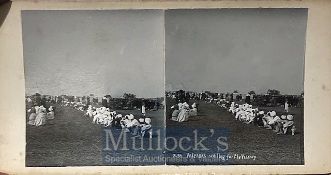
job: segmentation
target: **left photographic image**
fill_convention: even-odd
[[[164,113],[164,14],[163,10],[83,10],[79,11],[65,10],[21,10],[23,39],[26,104],[26,167],[53,166],[138,165],[153,165],[164,164],[163,153],[165,120]]]

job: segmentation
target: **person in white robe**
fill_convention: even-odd
[[[34,125],[35,119],[37,115],[36,113],[36,109],[37,108],[33,107],[27,111],[30,113],[29,118],[28,124],[30,125]]]
[[[87,116],[91,118],[93,116],[93,112],[92,105],[89,105],[87,110],[85,116]]]
[[[294,124],[293,117],[294,119],[293,115],[287,115],[287,117],[283,124],[283,133],[286,134],[287,134],[289,128],[291,128],[292,135],[296,134],[295,133],[295,129],[296,131]]]
[[[102,115],[101,117],[102,113],[102,112],[100,108],[96,108],[96,111],[92,114],[94,115],[92,123],[94,123],[98,124],[100,119],[101,119]]]
[[[133,135],[137,135],[138,133],[139,128],[140,124],[139,121],[134,118],[133,114],[130,114],[128,117],[128,121],[125,126]]]
[[[244,112],[243,109],[243,105],[239,105],[239,106],[240,107],[236,108],[235,117],[236,120],[239,120],[241,116]]]
[[[198,111],[196,103],[194,103],[190,106],[192,106],[192,109],[189,110],[189,116],[197,116],[198,115]]]
[[[45,108],[42,106],[40,106],[38,110],[39,110],[37,115],[35,119],[34,125],[37,126],[41,126],[46,124],[46,108]]]
[[[176,106],[172,106],[171,108],[173,111],[171,116],[171,120],[176,121],[177,121],[177,117],[178,117],[180,110],[179,112],[179,108],[178,105],[174,105]]]
[[[141,124],[141,136],[144,137],[147,132],[149,134],[149,138],[152,138],[152,130],[151,119],[149,118],[145,118],[145,120],[143,124]]]
[[[289,105],[287,100],[286,100],[284,105],[284,109],[287,114],[289,111]]]
[[[52,106],[49,107],[49,112],[47,114],[47,119],[49,120],[53,120],[55,118],[54,111],[54,107]]]
[[[126,127],[127,123],[129,123],[129,118],[128,120],[129,116],[130,115],[126,115],[123,117],[122,118],[120,121],[121,128],[126,132],[130,132],[129,131]]]
[[[177,121],[179,122],[183,122],[188,120],[189,116],[189,106],[186,102],[184,103],[183,104],[180,109],[180,111],[178,115]]]
[[[141,112],[144,117],[146,116],[146,108],[144,103],[143,103],[141,108]]]
[[[272,129],[272,128],[269,124],[269,123],[273,118],[274,115],[275,117],[275,113],[271,112],[269,112],[261,119],[263,119],[264,127],[268,129]]]

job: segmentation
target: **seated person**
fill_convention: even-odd
[[[138,121],[138,119],[137,121],[131,113],[129,116],[128,114],[128,120],[125,126],[125,128],[129,130],[133,135],[137,135],[138,133],[139,128],[140,124]]]
[[[177,118],[180,111],[179,110],[178,105],[177,105],[170,107],[174,110],[173,111],[171,115],[171,120],[176,121],[177,121]]]
[[[140,129],[141,133],[141,136],[144,137],[147,132],[149,134],[149,138],[152,138],[152,132],[151,127],[152,129],[151,120],[150,118],[145,118],[144,123],[141,124],[141,131]]]
[[[262,119],[263,119],[264,127],[268,129],[272,129],[272,126],[269,125],[269,123],[274,117],[276,113],[273,113],[274,111],[270,112],[269,112],[265,115],[264,116]]]
[[[93,115],[93,110],[91,105],[89,105],[87,109],[87,111],[85,115],[84,116],[92,117]]]
[[[259,111],[253,121],[254,125],[258,125],[256,126],[260,127],[264,126],[263,119],[262,119],[264,116],[264,111]]]
[[[30,125],[34,125],[35,119],[37,115],[36,113],[37,112],[35,111],[39,109],[35,107],[33,107],[27,111],[29,112],[27,113],[30,113],[29,118],[28,124]]]
[[[38,109],[36,118],[35,119],[34,125],[37,126],[41,126],[46,124],[46,108],[42,106],[41,105]]]
[[[54,107],[52,106],[49,107],[49,112],[47,114],[47,119],[50,120],[54,119],[55,118],[54,113]]]
[[[283,134],[287,134],[287,133],[291,132],[292,136],[293,135],[295,134],[295,130],[296,130],[294,125],[293,116],[294,115],[287,115],[286,120],[283,121],[283,126],[282,131],[283,129]],[[291,130],[291,131],[288,130],[292,129]]]
[[[124,118],[123,116],[120,122],[121,128],[125,130],[125,132],[129,132],[130,131],[126,128],[126,124],[130,121],[128,119],[129,115],[125,115]]]
[[[198,112],[196,103],[193,103],[192,105],[192,109],[189,110],[189,115],[192,116],[197,116],[197,112]]]
[[[280,118],[281,117],[277,116],[275,111],[272,111],[270,114],[270,115],[272,118],[272,119],[268,121],[268,125],[272,127],[270,128],[272,128],[274,132],[278,132],[279,128],[277,127],[278,121],[279,123]]]

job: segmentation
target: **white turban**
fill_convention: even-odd
[[[276,116],[276,112],[274,111],[273,110],[270,114],[271,118],[272,117]]]
[[[131,113],[128,117],[128,119],[133,120],[134,118],[134,117]]]
[[[150,124],[151,122],[151,118],[145,118],[145,123]]]
[[[293,115],[287,115],[287,120],[293,120]]]

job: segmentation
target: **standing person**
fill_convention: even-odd
[[[287,114],[289,111],[289,106],[287,98],[285,101],[284,108],[286,109],[284,109]]]
[[[147,116],[146,115],[146,111],[145,102],[143,100],[141,110],[143,117]]]

